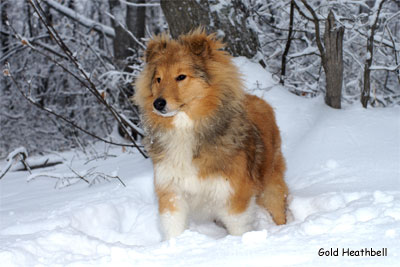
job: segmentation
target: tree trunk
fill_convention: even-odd
[[[294,0],[291,0],[290,9],[290,13],[289,28],[287,41],[285,47],[285,49],[282,55],[281,64],[281,73],[280,82],[283,86],[284,84],[284,80],[286,73],[286,67],[287,55],[288,55],[291,44],[292,38],[293,29],[294,13]]]
[[[330,106],[334,108],[341,109],[341,100],[343,77],[343,42],[344,28],[342,27],[337,28],[335,24],[335,19],[331,10],[327,18],[324,36],[325,51],[325,55],[322,59],[322,62],[324,69],[326,77],[326,88],[325,103]]]
[[[115,31],[115,36],[113,42],[114,52],[114,56],[115,64],[121,69],[125,69],[127,65],[133,63],[126,60],[133,55],[132,50],[136,52],[139,48],[137,44],[130,35],[127,30],[131,32],[137,39],[144,37],[145,11],[145,7],[137,7],[126,5],[126,21],[127,29],[125,29],[120,25],[118,21],[111,19],[111,24]],[[117,18],[123,11],[119,0],[109,0],[110,13]],[[136,3],[143,3],[143,0],[136,1],[132,0],[128,0],[127,2]]]
[[[321,56],[321,61],[326,77],[326,88],[325,103],[331,107],[341,109],[341,97],[343,78],[343,43],[344,27],[337,27],[335,24],[335,18],[332,11],[329,12],[325,27],[324,40],[325,48],[323,47],[320,36],[319,19],[314,9],[308,4],[306,0],[301,0],[304,5],[311,14],[313,22],[315,26],[315,34],[317,46]]]
[[[125,60],[130,54],[128,49],[128,45],[130,41],[130,37],[122,27],[117,20],[111,18],[111,24],[115,31],[115,36],[113,40],[114,62],[118,68],[123,69],[125,68],[126,64]],[[109,4],[110,12],[113,16],[117,18],[120,12],[122,12],[121,7],[119,0],[109,0]]]
[[[382,0],[379,5],[374,23],[371,28],[370,31],[371,33],[367,41],[367,58],[364,67],[364,81],[362,90],[361,95],[361,101],[363,108],[367,108],[370,97],[370,68],[372,64],[373,58],[374,39],[375,31],[378,25],[379,17],[381,10],[383,5],[386,0]]]
[[[204,26],[208,33],[216,32],[218,37],[222,38],[227,45],[227,50],[234,56],[244,56],[251,58],[256,55],[260,45],[256,32],[252,30],[247,21],[250,15],[250,11],[245,4],[238,0],[223,2],[219,0],[212,2],[204,0],[186,0],[176,1],[160,0],[161,6],[168,23],[172,38],[177,38],[179,35],[184,34],[200,26]]]
[[[170,33],[173,38],[177,38],[179,35],[187,33],[196,28],[200,26],[203,26],[209,29],[210,22],[209,15],[210,11],[208,2],[204,0],[197,1],[193,0],[183,0],[177,1],[161,0],[160,4],[169,26]]]
[[[132,72],[130,65],[139,62],[134,62],[140,57],[138,52],[140,48],[138,44],[131,35],[132,35],[138,40],[144,36],[145,22],[145,17],[146,7],[138,7],[127,4],[126,7],[126,13],[125,20],[126,28],[124,29],[117,20],[111,19],[112,26],[115,31],[115,36],[113,40],[114,56],[114,63],[119,69],[125,72]],[[129,83],[119,84],[118,103],[125,111],[128,118],[132,121],[137,122],[137,108],[130,103],[129,98],[134,94],[134,87]],[[120,17],[123,13],[120,0],[109,0],[109,5],[111,13],[116,18]],[[144,0],[127,0],[128,3],[144,3]],[[123,137],[126,134],[120,124],[118,127],[119,132]],[[131,132],[132,136],[137,139],[137,133]],[[129,130],[128,125],[126,125]]]
[[[2,29],[6,29],[7,27],[7,19],[8,21],[7,14],[8,3],[7,1],[1,4],[0,3],[1,13],[1,25],[0,25]],[[7,34],[1,34],[1,43],[0,41],[1,46],[1,50],[2,54],[0,55],[3,55],[7,53],[9,49],[8,48],[9,40],[10,36]]]
[[[145,36],[145,25],[146,11],[146,7],[142,6],[142,7],[127,6],[126,17],[126,24],[129,31],[139,40]],[[139,45],[131,38],[131,39],[129,43],[129,47],[133,48],[136,51],[140,49]],[[132,0],[128,0],[128,2],[137,3],[141,3],[141,4],[145,3],[145,0],[138,0],[134,1]]]

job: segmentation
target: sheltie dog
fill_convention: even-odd
[[[252,229],[256,205],[263,207],[269,212],[276,224],[284,224],[286,220],[286,198],[288,190],[284,180],[285,162],[281,150],[281,139],[271,106],[261,99],[245,93],[239,71],[232,61],[230,55],[222,50],[224,45],[212,35],[207,35],[204,30],[198,29],[172,40],[165,33],[154,37],[149,41],[145,55],[146,66],[135,82],[136,90],[134,100],[141,110],[143,125],[147,135],[143,142],[153,162],[155,190],[158,198],[161,226],[166,240],[182,233],[187,226],[189,216],[221,222],[231,235],[240,235]]]

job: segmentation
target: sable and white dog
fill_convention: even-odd
[[[198,29],[175,40],[164,34],[154,37],[148,44],[145,56],[146,65],[136,82],[136,92],[134,100],[142,112],[143,122],[147,135],[144,142],[154,164],[154,183],[159,202],[159,210],[163,231],[167,240],[182,233],[186,228],[189,215],[221,222],[231,235],[240,235],[252,228],[256,203],[268,210],[277,224],[285,224],[286,198],[288,190],[284,180],[285,163],[281,150],[280,136],[272,108],[262,99],[245,93],[240,76],[229,55],[221,49],[224,45],[212,35],[208,35],[202,30]]]

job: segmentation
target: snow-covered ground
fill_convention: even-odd
[[[348,105],[341,110],[333,110],[325,105],[322,98],[304,99],[288,93],[286,89],[273,84],[271,76],[258,66],[242,58],[234,59],[245,75],[247,87],[255,94],[263,97],[274,106],[283,139],[283,148],[288,167],[286,179],[290,189],[289,222],[282,226],[275,226],[266,212],[258,211],[254,230],[240,237],[227,235],[224,229],[212,223],[205,224],[191,223],[190,228],[177,238],[169,241],[162,241],[158,228],[157,205],[153,189],[151,160],[143,159],[136,151],[125,151],[120,148],[109,149],[101,143],[87,149],[87,153],[73,151],[48,156],[52,159],[63,158],[65,163],[45,169],[34,170],[28,184],[28,172],[10,171],[0,182],[0,266],[9,266],[322,266],[399,266],[400,252],[400,108],[363,109],[360,104]],[[367,249],[377,251],[387,247],[387,256],[343,256],[341,251]],[[73,171],[99,181],[89,186],[84,181],[70,180],[74,184],[64,187],[67,183],[56,178],[71,176]],[[119,176],[126,185],[111,177],[108,182],[100,177],[96,177],[95,172]],[[337,250],[338,256],[318,256],[319,252]],[[36,177],[39,172],[56,177]],[[0,164],[0,170],[7,165],[3,160]]]

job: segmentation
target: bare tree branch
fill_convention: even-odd
[[[308,17],[301,9],[296,2],[297,1],[293,1],[294,3],[295,8],[297,9],[301,16],[305,18],[309,21],[313,21],[313,18]]]
[[[305,1],[307,0],[301,0],[301,1],[303,4],[311,14],[313,18],[313,22],[315,26],[316,42],[321,55],[321,58],[324,59],[325,57],[325,52],[321,42],[320,31],[319,20],[317,15],[313,8]]]

